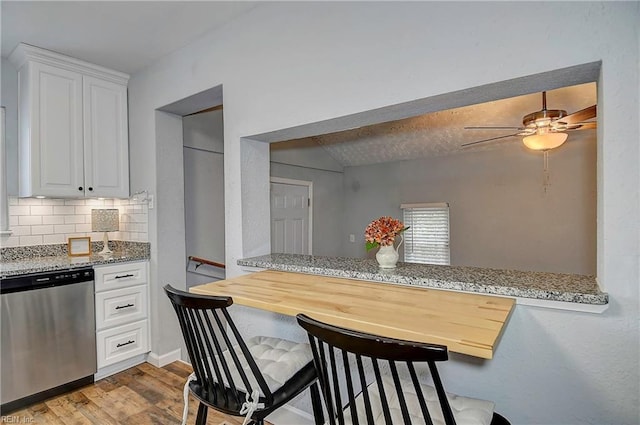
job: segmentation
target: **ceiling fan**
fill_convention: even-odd
[[[529,149],[547,151],[558,147],[564,143],[568,136],[566,131],[590,129],[596,129],[596,121],[587,121],[596,117],[596,104],[568,115],[565,110],[547,109],[546,91],[542,91],[542,109],[524,116],[522,127],[486,126],[471,126],[463,128],[471,130],[518,130],[514,133],[468,143],[461,144],[463,148],[500,139],[517,136],[523,136],[523,142]]]

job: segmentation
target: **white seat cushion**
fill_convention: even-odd
[[[492,419],[495,404],[490,401],[459,396],[452,394],[447,394],[457,425],[489,425]],[[393,379],[389,376],[383,376],[383,385],[389,406],[393,424],[399,424],[404,423]],[[404,395],[412,423],[423,423],[421,409],[413,385],[410,381],[403,381],[402,386]],[[445,425],[435,388],[428,385],[421,385],[421,389],[424,395],[429,412],[435,425]],[[375,382],[368,386],[368,392],[370,396],[375,424],[385,424],[378,386]],[[366,416],[362,393],[356,399],[357,412],[361,422]],[[352,424],[349,408],[344,411],[346,425]]]
[[[313,356],[310,347],[308,343],[298,343],[278,338],[260,336],[256,336],[247,340],[247,345],[264,377],[270,390],[274,392],[282,386],[282,385],[307,364],[313,360]]]
[[[308,343],[299,343],[273,337],[255,336],[246,341],[247,346],[266,382],[268,387],[272,393],[276,391],[300,369],[314,359]],[[252,388],[259,390],[260,396],[264,396],[263,392],[259,387],[255,378],[243,354],[238,346],[233,347]],[[247,391],[228,349],[224,354],[225,360],[229,366],[235,386],[243,392]],[[225,385],[230,386],[225,375],[224,380]]]

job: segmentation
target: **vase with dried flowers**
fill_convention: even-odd
[[[365,234],[366,248],[367,252],[376,247],[381,247],[376,254],[376,258],[380,268],[395,268],[399,257],[398,250],[403,241],[401,233],[408,229],[401,221],[388,216],[383,216],[371,222],[365,229]],[[400,236],[400,243],[394,247],[396,236]]]

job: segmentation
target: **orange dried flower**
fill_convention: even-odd
[[[393,245],[396,236],[407,229],[401,221],[388,216],[383,216],[373,221],[366,227],[364,235],[365,237],[367,251],[379,246],[388,246]]]

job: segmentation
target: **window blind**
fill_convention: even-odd
[[[404,225],[411,227],[403,233],[405,241],[404,248],[404,262],[450,265],[450,256],[449,207],[448,203],[423,203],[421,204],[402,204]]]

